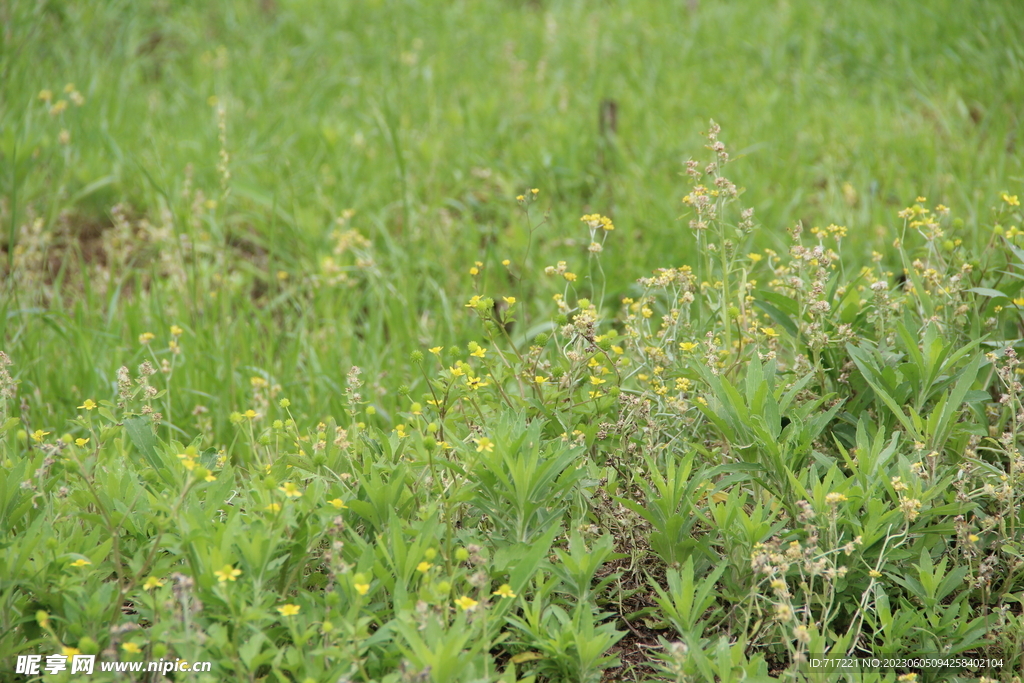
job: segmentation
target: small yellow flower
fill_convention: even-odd
[[[274,502],[267,505],[264,509],[269,512],[274,513],[280,512],[282,506],[278,503]]]
[[[975,534],[970,534],[968,537],[969,542],[973,544],[978,542],[979,538],[980,537]]]
[[[574,282],[577,280],[577,276],[575,273],[569,272],[565,272],[563,275],[564,279],[570,282]]]
[[[139,646],[133,642],[125,642],[122,646],[122,650],[128,653],[133,654],[137,654],[142,651]]]
[[[523,195],[518,195],[517,194],[516,199],[518,202],[524,202],[525,200],[525,196]]]
[[[300,606],[293,604],[286,604],[276,609],[283,616],[294,616],[298,614],[300,610]]]
[[[477,445],[476,452],[493,452],[494,448],[493,442],[487,437],[482,437],[474,440]]]
[[[421,561],[417,566],[417,571],[424,573],[428,571],[433,565],[425,561]]]
[[[86,399],[82,405],[78,406],[78,409],[84,409],[90,411],[96,408],[97,404],[91,399]]]
[[[600,385],[606,383],[606,380],[605,380],[593,375],[589,377],[591,384],[596,385]]]
[[[756,263],[760,261],[764,257],[760,254],[756,253],[750,253],[749,252],[748,257],[752,262]]]
[[[510,261],[509,259],[505,259],[501,262],[503,266],[507,267],[510,265]]]
[[[503,297],[503,300],[510,306],[516,303],[516,298],[514,297]]]
[[[539,193],[539,189],[535,188],[534,188],[530,190],[531,194],[535,196]]]
[[[46,436],[50,434],[50,432],[43,431],[42,429],[36,429],[31,435],[32,440],[38,442],[42,442]]]
[[[254,409],[249,409],[244,413],[244,417],[251,420],[259,417],[259,415]]]
[[[441,349],[442,351],[442,346],[436,346],[428,349],[430,353],[434,354],[435,355],[440,355]]]
[[[778,337],[778,334],[773,327],[764,327],[759,329],[766,337],[771,338]]]
[[[299,490],[297,485],[293,482],[287,482],[277,489],[281,491],[289,498],[297,498],[303,495],[302,491]]]
[[[76,445],[80,447],[84,447],[85,446],[89,443],[90,439],[88,438],[77,438],[75,441]]]
[[[876,579],[882,577],[882,573],[876,570],[873,569],[869,571],[869,576]]]
[[[1001,195],[1002,200],[1009,206],[1020,206],[1020,202],[1017,195],[1010,195],[1004,192]]]
[[[66,657],[73,657],[82,653],[78,648],[63,646],[62,649],[62,654]]]
[[[479,347],[471,352],[470,355],[476,357],[480,358],[484,358],[486,353],[487,349],[483,347]]]
[[[237,580],[237,577],[241,576],[242,572],[241,570],[236,568],[229,564],[225,564],[220,570],[216,570],[214,573],[220,583],[229,582],[233,582]]]
[[[540,384],[542,384],[548,381],[548,378],[540,375],[536,375],[534,379],[535,383]]]
[[[171,335],[176,337],[183,335],[183,330],[180,326],[176,325],[171,325],[170,330]]]
[[[355,589],[359,595],[366,595],[369,590],[370,586],[369,584],[361,583],[357,583],[353,585]]]
[[[483,387],[489,384],[478,377],[471,376],[467,378],[467,384],[471,389],[476,390]]]
[[[465,374],[461,367],[457,365],[449,368],[449,370],[454,377],[459,377]]]
[[[164,581],[158,578],[153,576],[149,576],[146,580],[143,585],[143,590],[151,590],[165,585]]]
[[[517,596],[512,590],[509,584],[502,584],[497,590],[492,593],[492,595],[499,596],[505,598],[513,598]]]
[[[479,274],[479,268],[475,266],[474,266],[469,269],[469,273],[470,275],[475,276]]]
[[[211,472],[204,477],[204,481],[208,482],[212,482],[216,481],[216,476],[214,476]]]
[[[140,334],[138,339],[140,344],[147,344],[151,342],[155,338],[155,334],[148,332]]]
[[[830,505],[837,505],[841,502],[844,502],[848,500],[847,496],[841,493],[837,493],[833,492],[826,495],[825,500]]]
[[[681,342],[678,347],[684,352],[688,353],[692,351],[697,348],[698,348],[698,344],[693,342]]]
[[[464,611],[470,611],[477,607],[479,603],[475,600],[467,596],[462,596],[454,601],[456,605],[460,607]]]
[[[42,89],[38,95],[38,99],[44,102],[50,102],[53,96],[52,91],[48,89]]]
[[[71,563],[71,566],[78,567],[82,567],[87,566],[92,564],[90,560],[84,559],[78,559]]]
[[[1024,307],[1024,297],[1019,297],[1021,298],[1016,298],[1012,300],[1013,305]]]
[[[327,502],[337,509],[347,509],[347,506],[343,500],[339,498],[335,498]]]

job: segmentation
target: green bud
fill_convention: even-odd
[[[432,452],[437,446],[437,442],[435,438],[431,436],[425,436],[422,441],[424,447]]]
[[[271,440],[269,435],[268,434],[264,434],[259,437],[258,441],[260,444],[265,446],[269,444]]]
[[[332,592],[326,594],[325,601],[328,606],[334,606],[338,605],[340,601],[340,597],[337,593],[332,591]]]
[[[559,313],[554,316],[554,320],[557,325],[562,326],[566,325],[568,322],[568,318],[565,314]]]
[[[57,539],[51,537],[47,539],[45,544],[47,549],[52,550],[56,549],[58,545]]]
[[[100,649],[98,644],[94,639],[89,636],[83,636],[78,642],[77,647],[83,654],[90,655],[95,655],[99,653]]]
[[[580,309],[586,309],[590,307],[591,303],[589,299],[585,298],[580,298],[577,303]]]
[[[542,347],[546,345],[549,340],[550,335],[546,333],[542,333],[535,336],[534,343],[538,346]]]
[[[414,350],[410,355],[410,359],[412,363],[417,364],[422,363],[424,357],[422,352],[418,350]]]
[[[424,551],[424,559],[429,562],[434,560],[438,552],[433,548],[429,548]]]
[[[447,351],[448,355],[453,358],[458,358],[461,353],[461,349],[456,346],[450,346]]]
[[[468,560],[469,556],[469,552],[465,548],[459,547],[455,552],[455,559],[460,562],[464,562]]]
[[[427,430],[430,432],[437,432],[438,428],[438,424],[435,422],[430,422],[427,426]]]
[[[437,584],[437,591],[443,595],[449,593],[451,589],[451,583],[447,581],[443,581]]]
[[[168,649],[164,643],[157,643],[153,645],[153,650],[152,650],[154,658],[158,659],[162,659],[166,657]],[[79,649],[82,649],[80,645]]]
[[[365,408],[365,411],[368,416],[372,416],[376,414],[376,409],[374,406],[370,405]]]
[[[954,241],[946,239],[943,243],[943,247],[945,251],[952,251],[955,247]]]
[[[61,441],[62,441],[66,444],[71,444],[75,441],[71,434],[67,433],[66,433],[61,436]]]

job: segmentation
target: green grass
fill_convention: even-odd
[[[1014,3],[616,2],[0,2],[0,330],[16,388],[3,407],[0,566],[0,659],[91,639],[99,649],[124,642],[117,624],[145,622],[144,654],[212,660],[241,680],[319,680],[324,676],[402,680],[430,665],[435,680],[493,680],[499,675],[569,680],[717,677],[784,669],[803,648],[771,613],[781,601],[749,567],[756,543],[820,536],[825,556],[857,535],[877,535],[854,553],[850,581],[799,588],[813,648],[878,648],[894,654],[960,647],[1020,664],[1019,617],[1019,493],[985,489],[1022,472],[1015,453],[1016,391],[996,374],[1020,339],[1020,209],[1001,196],[1023,195],[1021,102],[1024,98],[1024,24]],[[689,225],[687,159],[710,160],[703,137],[711,119],[722,125],[741,207],[754,207],[756,230],[734,231],[734,208],[698,238]],[[790,252],[795,226],[847,228],[828,272]],[[203,614],[167,613],[141,583],[180,572],[192,578]],[[856,615],[862,593],[884,614],[869,567],[882,567],[896,625]],[[121,395],[117,372],[155,365],[157,397]],[[487,596],[503,582],[521,597],[463,613],[450,599]],[[615,220],[600,257],[588,256],[588,213]],[[929,241],[896,214],[914,205],[945,234]],[[659,665],[649,653],[657,642],[686,641],[691,654]],[[937,600],[924,577],[948,558],[952,589]],[[637,282],[657,268],[685,266],[668,291]],[[692,580],[710,588],[696,613],[682,608]],[[313,642],[301,630],[327,619],[343,630]],[[344,529],[331,531],[334,498],[350,503]],[[237,586],[214,577],[226,563],[245,571]],[[511,312],[466,302],[516,297]],[[181,467],[183,458],[217,474],[214,484]],[[488,384],[468,390],[459,363]],[[302,618],[290,621],[274,609],[295,602]],[[577,279],[543,274],[562,260]],[[303,486],[303,498],[282,497],[286,480]],[[983,584],[994,566],[1007,577],[997,588]],[[814,505],[818,521],[801,520],[800,500]],[[919,518],[900,509],[905,499],[923,502]],[[457,560],[457,548],[481,547],[476,559]],[[358,400],[346,374],[362,368]],[[904,493],[891,483],[895,475],[919,487]],[[977,533],[983,550],[965,550],[966,536]],[[614,132],[599,114],[614,102]],[[129,599],[143,616],[120,615]],[[682,316],[658,334],[663,315]],[[82,410],[87,398],[109,413]],[[237,646],[258,633],[252,652]]]

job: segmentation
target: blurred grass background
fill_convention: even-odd
[[[2,333],[34,425],[61,430],[60,420],[85,398],[111,398],[117,366],[163,356],[170,324],[186,327],[170,405],[175,427],[193,435],[189,414],[201,404],[224,439],[228,412],[248,408],[250,377],[260,375],[280,384],[296,410],[313,416],[342,411],[344,374],[353,363],[364,367],[381,421],[407,403],[398,388],[423,391],[406,360],[411,350],[480,337],[463,304],[476,289],[467,271],[477,259],[485,264],[478,291],[494,296],[515,293],[527,306],[546,307],[542,268],[562,258],[581,268],[588,240],[578,216],[592,211],[611,215],[617,227],[603,254],[610,303],[653,268],[691,263],[694,244],[684,213],[684,161],[702,157],[700,134],[714,117],[737,163],[726,169],[763,226],[756,246],[786,249],[791,224],[849,226],[844,255],[853,267],[890,250],[899,210],[921,195],[952,208],[968,245],[984,245],[999,192],[1021,191],[1021,106],[1024,101],[1024,21],[1015,2],[658,1],[500,0],[461,2],[272,0],[215,2],[0,2],[0,182],[4,281]],[[338,231],[353,228],[370,240],[357,259],[334,254]],[[84,96],[84,104],[49,114],[69,82]],[[222,106],[231,180],[223,185],[217,111]],[[514,197],[534,186],[541,192],[527,219]],[[112,207],[120,204],[131,227],[118,238]],[[601,125],[602,102],[614,102],[615,124]],[[139,333],[158,334],[150,348],[138,344]],[[511,258],[514,277],[499,264]],[[331,281],[337,267],[348,282]]]

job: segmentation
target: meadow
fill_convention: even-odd
[[[273,682],[926,681],[1019,681],[1024,667],[1024,466],[1021,446],[1024,316],[1023,19],[1013,1],[816,3],[809,0],[533,0],[325,2],[321,0],[86,2],[0,0],[0,681],[158,681],[156,674],[99,671],[100,662],[211,662],[210,672],[174,672],[172,680]],[[28,655],[96,655],[96,674],[15,671]],[[825,656],[894,658],[904,663],[853,671],[810,665]]]

